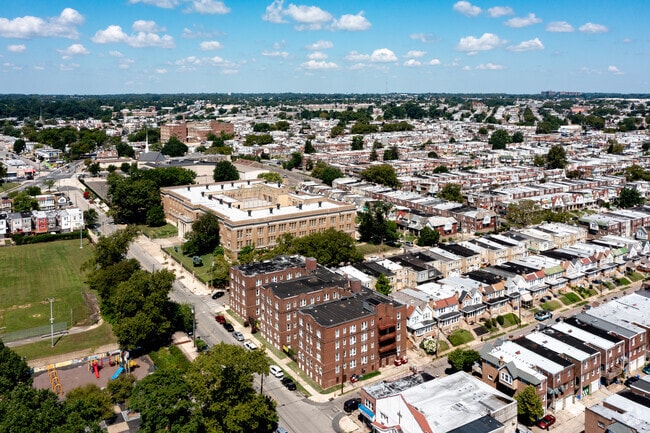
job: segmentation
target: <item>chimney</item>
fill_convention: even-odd
[[[187,191],[190,191],[190,186],[187,186]]]
[[[231,208],[232,204],[232,203],[229,202],[228,204],[228,208]]]
[[[269,208],[270,215],[271,214],[273,214],[273,208]]]
[[[224,187],[224,184],[221,184],[221,188],[223,191]],[[188,188],[189,188],[189,187],[188,186]]]
[[[279,211],[280,208],[280,203],[277,203],[276,206]]]
[[[205,187],[206,191],[207,190],[209,189],[209,185],[206,184]]]
[[[298,209],[301,210],[302,210],[303,206],[303,204],[301,203],[298,204]]]
[[[231,182],[231,187],[234,187],[234,182]]]
[[[247,185],[250,185],[250,180],[247,180]]]
[[[279,182],[277,185],[279,189],[282,185],[283,184]]]
[[[219,204],[222,205],[223,203],[223,199],[221,198],[219,198]]]
[[[315,258],[311,257],[307,257],[306,259],[305,257],[305,269],[308,271],[315,271],[317,268],[317,261]]]
[[[203,191],[201,191],[201,196],[204,197],[205,196],[205,192]]]
[[[362,287],[361,285],[361,281],[357,279],[351,278],[353,279],[349,279],[349,286],[352,293],[358,293],[360,292]]]
[[[503,366],[504,364],[504,359],[502,355],[499,359],[499,366]]]
[[[249,217],[251,217],[252,211],[250,210],[247,211]]]
[[[318,206],[319,208],[322,207],[322,201],[318,201]]]

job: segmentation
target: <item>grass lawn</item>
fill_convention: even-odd
[[[178,231],[176,227],[170,224],[165,225],[160,227],[150,227],[142,225],[136,227],[146,236],[151,239],[156,239],[174,237],[178,235]]]
[[[203,266],[194,266],[192,260],[192,256],[186,256],[182,254],[180,246],[176,252],[173,248],[166,248],[165,251],[184,265],[185,268],[190,270],[200,280],[205,283],[208,283],[212,278],[211,269],[211,265],[213,257],[212,253],[200,256],[203,262]]]
[[[88,318],[88,309],[82,296],[85,276],[80,270],[81,264],[89,259],[93,250],[90,244],[84,240],[84,248],[80,249],[78,239],[35,244],[0,248],[0,323],[1,332],[9,332],[41,326],[49,324],[50,314],[50,305],[47,299],[54,298],[53,311],[55,322],[70,322],[81,323]]]
[[[183,372],[187,371],[191,363],[177,346],[171,346],[169,347],[164,347],[156,351],[149,354],[154,363],[154,364],[157,369],[174,368]]]
[[[549,311],[553,311],[558,309],[562,307],[562,305],[560,302],[555,300],[552,300],[541,304],[541,307],[545,310]]]
[[[560,301],[565,305],[570,305],[575,303],[581,301],[581,297],[575,293],[567,292],[569,293],[564,294],[559,297]]]
[[[33,360],[88,349],[95,349],[101,346],[109,344],[117,343],[117,338],[113,335],[111,326],[105,322],[102,325],[95,329],[83,333],[60,336],[60,338],[55,336],[55,345],[52,349],[50,339],[46,338],[39,342],[21,346],[12,347],[12,350],[21,356],[25,356],[27,360]]]
[[[384,244],[385,245],[374,245],[366,243],[361,243],[356,245],[357,249],[362,255],[379,254],[385,253],[391,251],[396,250],[399,248],[389,246]]]
[[[506,328],[519,324],[519,320],[518,316],[513,313],[507,313],[505,314],[497,317],[497,322],[504,328]]]
[[[643,279],[645,277],[640,273],[635,271],[629,274],[628,273],[628,278],[633,282],[639,281]]]
[[[623,277],[624,278],[619,278],[615,280],[617,286],[629,285],[630,283],[630,282],[627,278]]]
[[[442,340],[441,339],[438,343],[439,345],[438,350],[438,354],[444,353],[445,352],[449,350],[449,345],[446,341]]]
[[[18,183],[10,182],[2,182],[4,183],[0,184],[0,192],[4,192],[16,187],[16,186],[20,185]]]
[[[449,335],[448,339],[453,346],[459,346],[475,339],[470,332],[466,330],[462,329],[458,329]]]

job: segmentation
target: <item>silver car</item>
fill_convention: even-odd
[[[244,341],[244,336],[241,332],[237,331],[236,331],[232,333],[233,337],[238,341]]]

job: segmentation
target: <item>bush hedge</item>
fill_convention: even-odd
[[[46,242],[50,242],[62,240],[68,240],[79,239],[79,232],[72,232],[68,233],[53,234],[49,233],[34,235],[15,234],[11,236],[12,239],[16,245],[21,245],[41,243]],[[83,230],[82,234],[83,238],[87,238],[87,231]]]

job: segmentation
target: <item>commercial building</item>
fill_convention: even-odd
[[[204,213],[212,213],[219,218],[221,245],[224,249],[237,253],[244,247],[253,245],[258,248],[274,247],[282,235],[290,234],[296,237],[301,237],[326,230],[331,228],[353,235],[355,231],[354,220],[356,213],[356,206],[335,201],[324,197],[293,193],[283,184],[269,183],[260,179],[209,184],[162,188],[161,197],[167,221],[178,227],[178,236],[182,239],[191,228],[192,223]]]

